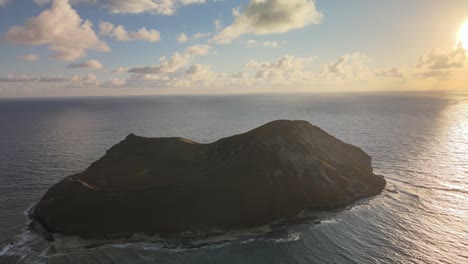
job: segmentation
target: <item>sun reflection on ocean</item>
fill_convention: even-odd
[[[433,141],[429,143],[429,147],[426,152],[420,153],[421,157],[431,157],[429,162],[424,163],[425,168],[420,168],[421,171],[428,171],[433,175],[421,174],[419,180],[424,190],[419,190],[419,197],[423,208],[420,212],[418,221],[420,221],[419,231],[425,233],[420,237],[425,239],[420,246],[432,248],[431,252],[438,252],[443,256],[447,253],[440,249],[448,247],[455,247],[460,249],[459,260],[467,257],[462,249],[467,247],[462,241],[468,241],[468,100],[458,98],[452,101],[440,114],[433,137]],[[454,260],[452,255],[445,258]],[[436,182],[427,183],[431,179]],[[434,255],[428,258],[433,259]]]

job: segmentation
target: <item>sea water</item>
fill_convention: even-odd
[[[453,93],[368,93],[362,94],[254,95],[208,96],[156,96],[111,98],[0,99],[0,263],[305,263],[468,263],[468,95]],[[104,155],[105,151],[131,133],[148,137],[180,136],[205,143],[249,130],[275,119],[300,119],[309,121],[342,140],[360,147],[372,157],[375,172],[385,176],[388,185],[381,195],[360,201],[343,209],[330,212],[314,212],[320,221],[308,221],[291,225],[271,234],[253,234],[192,246],[145,238],[126,241],[103,241],[87,243],[77,238],[64,238],[53,244],[49,244],[36,234],[27,231],[27,212],[51,186],[67,176],[84,170],[94,161]]]

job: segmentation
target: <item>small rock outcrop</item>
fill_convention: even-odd
[[[130,134],[126,139],[114,146],[100,159],[83,172],[66,178],[49,189],[32,212],[32,218],[41,224],[47,231],[90,238],[116,238],[138,233],[169,235],[187,231],[200,231],[214,229],[229,230],[259,226],[281,218],[293,217],[303,209],[332,209],[345,206],[359,198],[379,194],[386,185],[384,178],[373,173],[370,157],[359,148],[343,142],[305,121],[277,120],[245,133],[222,139],[210,144],[203,144],[182,138],[144,138]]]

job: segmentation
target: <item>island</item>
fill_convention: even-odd
[[[358,147],[345,143],[306,121],[276,120],[244,133],[221,139],[212,143],[204,144],[180,137],[162,138],[146,138],[130,134],[125,139],[108,150],[104,156],[92,164],[83,172],[67,177],[49,189],[31,212],[31,217],[48,232],[91,238],[103,238],[107,239],[126,237],[136,233],[170,235],[191,231],[222,230],[242,229],[264,225],[276,220],[293,217],[305,209],[329,210],[346,206],[360,198],[377,195],[384,189],[386,182],[384,178],[373,173],[370,156]]]

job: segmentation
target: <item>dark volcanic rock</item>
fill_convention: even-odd
[[[345,143],[305,121],[292,121],[281,120],[271,122],[246,133],[222,139],[210,144],[202,144],[182,138],[143,138],[132,134],[106,152],[106,156],[93,163],[85,172],[70,176],[50,188],[35,208],[32,217],[44,226],[48,231],[91,238],[116,238],[140,232],[150,234],[173,234],[185,231],[200,231],[212,229],[233,229],[251,227],[265,224],[281,218],[292,217],[305,208],[330,209],[344,206],[362,197],[380,194],[386,183],[382,176],[373,175],[370,157],[359,148]]]

